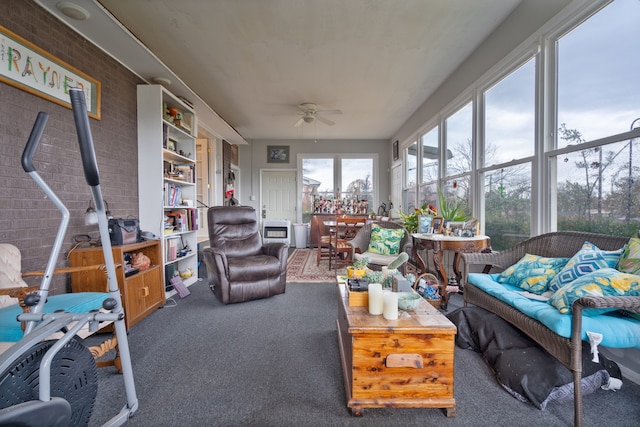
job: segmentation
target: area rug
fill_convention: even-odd
[[[287,283],[313,283],[328,282],[335,283],[336,274],[344,275],[346,272],[344,268],[336,270],[334,269],[329,270],[328,264],[328,260],[324,259],[317,265],[317,249],[295,249],[288,259],[287,264]]]

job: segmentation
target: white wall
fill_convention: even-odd
[[[391,148],[387,140],[317,140],[317,143],[313,140],[250,140],[248,144],[239,146],[239,164],[242,175],[240,193],[241,197],[240,204],[252,206],[259,211],[260,187],[260,169],[297,169],[297,154],[302,153],[321,153],[329,155],[352,153],[378,154],[379,179],[377,184],[379,199],[376,206],[371,206],[372,210],[377,210],[377,205],[383,202],[388,203],[388,197],[390,193],[390,182]],[[286,164],[277,164],[267,163],[267,149],[268,145],[285,145],[290,147],[290,162]],[[251,195],[255,196],[255,200],[250,200]]]

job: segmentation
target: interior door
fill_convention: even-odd
[[[206,219],[207,207],[213,205],[209,199],[210,190],[209,175],[209,155],[211,151],[209,147],[207,138],[198,138],[196,141],[196,190],[197,192],[195,205],[198,209],[199,221],[199,225],[197,234],[199,242],[204,240],[208,240],[208,224]]]
[[[389,214],[393,217],[399,217],[398,212],[403,212],[402,199],[402,164],[398,164],[392,168],[391,175],[391,201],[393,205],[393,211]]]
[[[275,219],[289,219],[293,225],[296,220],[297,197],[296,174],[296,170],[277,171],[269,170],[261,171],[261,204],[262,218]]]

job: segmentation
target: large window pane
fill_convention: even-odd
[[[414,141],[405,151],[405,187],[414,187],[417,182],[417,142]]]
[[[471,149],[473,140],[472,135],[472,104],[470,102],[445,120],[445,146],[447,149],[447,159],[445,176],[452,176],[471,171],[472,161],[472,153]]]
[[[303,180],[303,192],[302,196],[303,222],[309,222],[311,213],[333,212],[334,186],[334,158],[302,158]]]
[[[640,105],[637,98],[640,93],[640,55],[638,55],[638,45],[640,38],[640,1],[616,0],[558,40],[558,126],[564,125],[570,129],[577,129],[587,141],[628,131],[633,120],[640,117]],[[565,140],[558,140],[559,147],[566,146],[569,142]]]
[[[640,223],[640,182],[634,179],[640,166],[640,146],[630,147],[630,141],[622,141],[609,145],[572,152],[558,157],[557,188],[557,230],[576,230],[621,235],[631,235],[638,230]]]
[[[533,155],[535,146],[535,60],[531,59],[525,64],[510,74],[484,93],[485,120],[484,127],[485,133],[485,166],[503,163]]]
[[[404,212],[407,213],[413,212],[413,210],[416,206],[417,201],[416,200],[417,194],[416,190],[417,180],[417,143],[415,140],[410,146],[405,149],[404,155],[405,177],[405,183],[403,191],[403,200]]]
[[[342,198],[349,200],[345,207],[345,213],[368,213],[369,207],[373,209],[375,207],[370,205],[372,202],[372,192],[374,184],[373,179],[373,159],[369,158],[343,158],[341,162],[342,190]]]
[[[503,250],[529,237],[531,228],[531,163],[489,171],[484,175],[485,219],[485,234],[491,238],[492,249]]]
[[[420,140],[422,153],[422,170],[421,183],[427,183],[437,181],[438,177],[439,154],[438,149],[438,126],[422,136]]]

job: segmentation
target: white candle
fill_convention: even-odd
[[[388,277],[389,271],[388,267],[386,266],[382,266],[381,269],[383,276],[384,280],[385,279]]]
[[[382,285],[377,283],[372,283],[368,285],[369,308],[369,313],[373,315],[379,315],[383,313],[383,298]]]
[[[383,317],[388,320],[396,320],[398,317],[398,297],[396,292],[384,291],[383,294]]]

